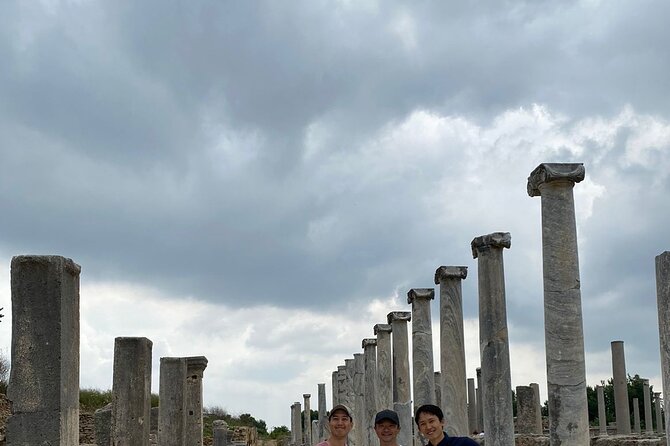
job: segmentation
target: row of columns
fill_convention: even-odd
[[[79,342],[80,336],[79,285],[80,267],[70,259],[58,256],[16,256],[11,262],[12,332],[11,371],[7,396],[12,402],[12,413],[7,422],[7,444],[58,444],[66,446],[79,445]],[[99,444],[148,446],[151,422],[151,381],[152,341],[143,337],[120,337],[115,339],[111,409],[96,414],[96,434]],[[160,358],[160,406],[158,414],[158,440],[161,446],[202,446],[202,378],[208,360],[203,356],[180,358]]]

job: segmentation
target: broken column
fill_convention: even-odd
[[[162,357],[160,361],[159,396],[158,444],[162,446],[184,446],[185,442],[186,428],[187,368],[187,359],[182,357]]]
[[[402,428],[405,426],[412,426],[411,393],[410,383],[408,335],[407,323],[411,320],[411,312],[406,312],[395,311],[388,313],[387,318],[388,323],[392,325],[393,383],[393,410],[398,413],[401,429],[397,437],[398,443],[405,446],[410,445],[412,440],[412,430]]]
[[[407,295],[407,301],[412,307],[412,360],[413,382],[413,402],[415,409],[425,404],[436,404],[435,397],[433,359],[432,326],[430,303],[434,298],[434,289],[429,288],[410,289]]]
[[[112,444],[120,446],[149,446],[151,394],[152,341],[144,337],[118,337],[115,339],[114,352],[111,424],[111,430]]]
[[[227,435],[228,427],[227,423],[223,420],[215,420],[212,422],[213,436],[213,446],[227,446]]]
[[[520,434],[541,434],[541,431],[538,431],[537,426],[537,415],[539,408],[533,388],[529,386],[517,386],[516,389],[517,411],[517,432]]]
[[[363,444],[367,446],[374,446],[378,445],[378,438],[374,430],[374,419],[377,412],[376,401],[376,346],[377,340],[373,338],[367,338],[362,340],[362,346],[364,353],[364,371],[365,393],[364,398],[365,414],[363,422],[363,426],[367,434],[364,438]]]
[[[653,427],[652,415],[651,406],[651,398],[649,380],[644,378],[643,383],[643,400],[644,404],[645,424],[645,431],[647,434],[651,434],[654,432]]]
[[[539,388],[539,384],[535,383],[531,383],[530,386],[533,389],[535,398],[535,405],[537,406],[536,417],[536,430],[539,434],[543,434],[542,413],[542,405],[541,401]]]
[[[638,398],[633,398],[633,416],[634,420],[633,431],[634,433],[639,434],[641,433],[641,423],[639,407],[639,402]]]
[[[297,432],[295,407],[296,403],[294,402],[290,407],[290,428],[291,436],[290,445],[294,446],[298,445],[298,442],[296,436]]]
[[[468,434],[467,397],[467,383],[464,342],[462,291],[462,280],[467,277],[467,266],[441,266],[435,272],[434,281],[436,285],[440,285],[440,365],[442,377],[442,384],[441,399],[436,402],[442,409],[445,417],[447,434],[451,436],[462,436]]]
[[[468,378],[467,382],[468,388],[468,416],[469,434],[472,434],[473,432],[478,430],[477,423],[477,408],[476,401],[475,382],[474,378]]]
[[[630,434],[631,432],[628,394],[627,385],[627,376],[625,362],[624,346],[623,341],[612,341],[611,346],[614,394],[616,425],[618,434]]]
[[[603,386],[598,385],[600,386],[596,386],[597,397],[598,407],[599,431],[600,435],[607,435],[607,425],[605,404],[604,397],[604,391]]]
[[[656,420],[656,433],[661,434],[664,432],[663,427],[662,420],[661,401],[660,397],[661,393],[654,392],[654,400]]]
[[[670,251],[665,251],[655,258],[658,319],[662,378],[663,395],[669,400],[670,392]],[[664,410],[665,416],[666,443],[670,444],[670,410]]]
[[[476,370],[476,378],[477,384],[476,393],[477,415],[477,419],[478,431],[482,432],[484,427],[484,423],[482,397],[482,388],[481,369],[479,366]]]
[[[7,393],[8,399],[12,401],[12,415],[7,419],[6,436],[8,445],[78,445],[79,433],[79,356],[80,336],[79,289],[80,266],[70,259],[59,256],[28,256],[15,256],[11,262],[12,335],[11,352],[11,367]]]
[[[318,393],[318,427],[317,440],[318,440],[315,444],[322,441],[326,439],[326,433],[325,431],[327,423],[326,409],[327,405],[326,400],[326,394],[325,383],[317,383]]]
[[[589,429],[586,390],[583,327],[575,214],[573,192],[574,185],[584,179],[584,166],[580,163],[568,164],[542,163],[529,176],[527,189],[530,196],[541,196],[542,222],[545,340],[549,409],[549,435],[551,444],[589,444]]]
[[[203,381],[204,371],[207,366],[209,360],[204,356],[186,357],[187,364],[186,395],[186,446],[203,446]]]
[[[303,422],[304,428],[303,443],[309,446],[312,441],[312,434],[311,411],[311,406],[310,402],[311,394],[303,394],[304,404],[304,409]]]
[[[295,402],[293,407],[294,407],[295,431],[295,445],[299,446],[303,444],[303,431],[301,418],[302,412],[302,407],[300,402]]]
[[[503,258],[503,248],[511,247],[511,235],[505,232],[497,232],[474,238],[471,244],[473,257],[478,260],[479,318],[480,351],[483,387],[482,399],[484,419],[484,430],[487,440],[496,445],[514,445],[514,432],[513,409],[511,394],[511,379],[507,323]]]
[[[354,353],[354,376],[353,380],[355,408],[354,407],[353,428],[350,437],[355,444],[363,446],[367,437],[367,427],[364,422],[366,410],[365,409],[365,370],[364,355],[361,353]]]
[[[391,336],[392,327],[388,324],[376,324],[374,327],[374,333],[377,338],[377,385],[376,389],[377,397],[377,407],[381,409],[392,409],[393,405],[392,361]]]

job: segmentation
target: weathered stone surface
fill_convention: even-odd
[[[434,280],[435,284],[440,286],[440,367],[442,384],[441,389],[441,398],[436,400],[441,407],[445,416],[447,433],[452,436],[461,436],[469,434],[467,406],[467,383],[464,341],[462,291],[462,280],[467,277],[467,266],[441,266],[436,270]]]
[[[312,440],[312,434],[311,411],[311,403],[310,399],[312,394],[303,394],[304,407],[303,420],[304,431],[303,434],[303,443],[306,445],[310,445]]]
[[[516,429],[519,434],[534,434],[538,435],[542,433],[537,428],[537,414],[540,409],[536,399],[535,392],[532,387],[528,386],[516,386],[517,412]]]
[[[227,439],[228,427],[227,423],[223,420],[214,420],[212,424],[213,432],[213,446],[227,446]]]
[[[611,345],[613,380],[615,407],[615,414],[617,426],[617,433],[624,435],[631,433],[628,392],[627,389],[627,376],[625,362],[624,344],[623,341],[612,341]]]
[[[338,380],[338,372],[337,370],[332,372],[332,398],[333,406],[340,404],[339,399]]]
[[[661,403],[660,392],[654,392],[654,400],[656,419],[656,432],[660,434],[664,433],[662,417]]]
[[[434,299],[434,288],[418,288],[409,290],[407,302],[412,305],[412,359],[413,381],[413,403],[416,408],[424,404],[436,404],[435,397],[433,358],[432,327],[431,320],[430,301]]]
[[[362,340],[362,346],[364,353],[364,371],[365,393],[364,397],[365,413],[365,417],[363,423],[367,433],[367,438],[363,440],[366,446],[378,446],[378,438],[374,430],[374,418],[378,410],[376,406],[377,399],[376,394],[376,350],[377,340],[373,338],[367,338]]]
[[[435,397],[436,404],[439,406],[439,403],[442,399],[442,389],[441,391],[442,383],[442,379],[441,372],[439,371],[435,371],[434,374]],[[445,429],[447,429],[447,427],[445,424]]]
[[[476,431],[478,431],[477,422],[477,408],[475,386],[475,382],[474,378],[468,378],[467,382],[468,386],[468,417],[469,433],[471,434]]]
[[[392,409],[393,405],[392,361],[391,335],[392,329],[391,324],[376,324],[373,329],[377,339],[377,385],[376,389],[377,397],[377,406],[381,409]]]
[[[530,175],[527,188],[530,196],[541,195],[542,223],[545,341],[549,410],[549,432],[551,445],[583,445],[589,442],[589,431],[586,389],[583,328],[578,253],[573,192],[574,184],[584,179],[584,169],[582,163],[562,164],[545,163],[538,166]]]
[[[507,324],[503,256],[502,249],[511,246],[511,237],[509,233],[494,233],[474,238],[471,244],[474,257],[478,259],[479,315],[480,350],[483,388],[482,400],[484,419],[484,430],[487,439],[497,445],[505,446],[514,444],[514,429],[508,335]]]
[[[364,441],[367,437],[367,427],[364,422],[365,420],[365,368],[364,355],[361,353],[354,353],[354,373],[353,384],[355,397],[354,398],[355,404],[353,426],[350,436],[359,445],[364,445]]]
[[[387,318],[388,323],[392,325],[393,383],[393,408],[398,414],[400,422],[401,428],[397,438],[400,445],[407,446],[411,444],[412,438],[412,433],[411,429],[404,429],[403,426],[412,426],[411,398],[410,383],[409,362],[408,331],[407,324],[411,319],[411,312],[402,312],[396,311],[388,313]]]
[[[112,408],[112,402],[102,408],[98,409],[94,412],[94,420],[95,442],[98,446],[111,446],[111,430]]]
[[[67,445],[78,445],[79,421],[79,341],[80,337],[79,302],[79,285],[80,267],[70,259],[58,256],[36,256],[15,256],[11,263],[12,337],[11,352],[11,368],[7,394],[12,403],[12,415],[7,422],[6,432],[8,445],[40,445],[44,444]]]
[[[158,432],[158,443],[162,446],[184,446],[186,431],[186,394],[187,360],[182,357],[160,357],[159,396],[160,404],[159,409]]]
[[[641,422],[639,408],[639,402],[638,398],[633,398],[633,419],[634,417],[633,431],[634,433],[639,434],[641,433]]]
[[[202,446],[203,442],[203,381],[204,371],[207,367],[208,361],[205,356],[193,356],[186,358],[187,366],[186,391],[186,438],[185,442],[186,446]]]
[[[535,404],[537,408],[536,412],[535,429],[536,434],[542,434],[544,429],[543,430],[542,413],[541,415],[542,402],[540,396],[539,383],[531,383],[530,386],[533,390],[535,399]]]
[[[318,440],[315,444],[322,441],[326,439],[326,422],[327,418],[326,414],[327,408],[325,383],[317,383],[318,395],[318,425],[317,440]]]
[[[651,406],[651,397],[649,381],[647,378],[643,382],[643,398],[644,408],[645,418],[644,416],[645,424],[645,432],[648,434],[653,434],[653,424]]]
[[[476,370],[476,375],[477,385],[476,392],[477,414],[477,428],[478,432],[483,431],[484,427],[483,409],[482,398],[482,384],[481,369],[479,366]]]
[[[599,431],[600,435],[607,435],[606,411],[604,397],[604,391],[603,386],[596,386],[598,406]]]

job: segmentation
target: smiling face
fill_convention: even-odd
[[[398,434],[400,430],[399,426],[389,420],[383,420],[377,423],[376,422],[374,429],[380,441],[380,445],[393,445],[397,444],[396,439]]]
[[[352,421],[348,414],[343,410],[335,410],[331,415],[329,419],[329,428],[331,437],[335,439],[341,439],[345,438],[352,429]]]
[[[420,432],[432,445],[436,445],[444,438],[444,420],[441,421],[436,415],[428,412],[421,412],[419,415],[417,424]]]

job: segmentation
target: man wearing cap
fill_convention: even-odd
[[[376,414],[374,428],[375,432],[379,439],[380,446],[398,446],[397,439],[400,429],[398,414],[392,410],[382,410]]]
[[[347,437],[352,428],[352,418],[350,409],[344,405],[340,404],[333,407],[328,416],[328,423],[329,437],[325,440],[317,444],[317,446],[347,446]]]

